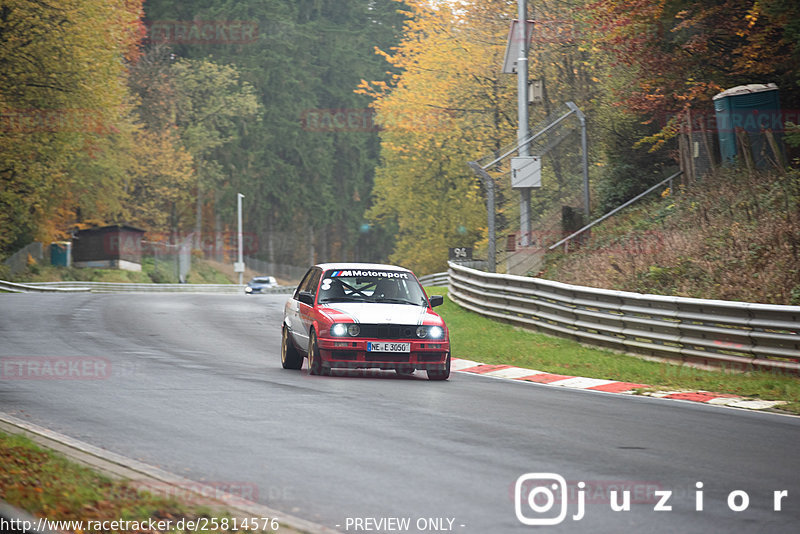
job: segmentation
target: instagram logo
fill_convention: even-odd
[[[567,513],[567,482],[562,476],[554,473],[528,473],[520,476],[515,483],[514,498],[516,518],[525,525],[557,525],[565,520]],[[578,520],[583,517],[584,504],[581,499],[579,503],[579,511],[575,519]]]
[[[672,502],[673,490],[663,488],[659,483],[651,481],[615,480],[580,481],[569,484],[562,476],[554,473],[527,473],[520,476],[516,481],[513,495],[517,520],[526,525],[558,525],[566,519],[568,503],[577,503],[577,510],[571,519],[578,522],[584,518],[588,492],[590,504],[607,504],[612,512],[630,512],[632,504],[653,504],[652,511],[657,512],[669,512],[673,510]],[[750,505],[750,496],[745,490],[734,490],[729,493],[727,499],[728,509],[735,513],[744,512]],[[704,482],[698,480],[695,484],[695,511],[700,512],[704,511]],[[783,511],[783,500],[789,496],[788,490],[777,490],[772,492],[773,512]]]

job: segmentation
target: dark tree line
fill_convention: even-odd
[[[171,0],[149,0],[145,5],[146,24],[151,28],[170,22],[224,29],[209,32],[210,40],[199,33],[184,39],[174,33],[162,37],[162,42],[176,57],[234,65],[243,81],[254,87],[261,109],[258,117],[240,122],[232,141],[211,150],[215,179],[199,185],[200,225],[204,234],[229,227],[235,222],[236,193],[244,194],[244,228],[255,237],[250,253],[267,260],[303,264],[311,260],[380,259],[391,249],[390,230],[367,226],[362,215],[369,205],[379,146],[377,133],[370,123],[369,98],[353,93],[360,80],[387,78],[390,67],[373,49],[390,49],[399,39],[404,19],[402,4],[392,0],[210,0],[188,3]],[[250,34],[226,35],[225,28],[241,22],[251,29]]]

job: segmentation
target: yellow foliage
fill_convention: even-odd
[[[375,98],[376,121],[382,128],[381,165],[376,172],[373,205],[367,216],[377,222],[391,220],[399,226],[396,249],[389,259],[423,273],[441,270],[446,266],[448,248],[486,243],[486,209],[480,184],[466,164],[496,147],[508,143],[515,136],[515,125],[509,123],[502,110],[515,102],[515,81],[499,73],[508,29],[508,20],[500,16],[507,7],[505,2],[470,0],[456,10],[452,4],[440,3],[433,9],[428,1],[409,1],[412,16],[406,24],[403,42],[390,52],[377,51],[401,72],[393,86],[380,82],[362,82],[357,91]]]
[[[373,203],[368,215],[374,222],[393,221],[399,228],[395,253],[389,258],[425,274],[445,268],[449,248],[457,246],[485,247],[487,242],[487,218],[484,190],[467,164],[514,142],[517,131],[517,78],[501,72],[511,18],[516,19],[516,4],[500,0],[466,0],[455,2],[408,1],[410,17],[405,26],[403,40],[396,48],[376,51],[400,72],[393,84],[363,80],[356,91],[373,97],[377,123],[382,127],[381,164],[376,173]],[[547,43],[540,41],[530,55],[532,77],[549,77],[549,90],[558,95],[558,105],[567,100],[587,100],[594,74],[584,52],[563,45],[575,41],[574,22],[567,32],[561,28],[562,19],[573,21],[572,5],[537,5],[537,12],[551,19],[549,29],[555,42]],[[507,195],[512,194],[507,180],[499,184]],[[533,111],[532,122],[538,122],[536,112],[546,115],[547,109]],[[542,53],[545,44],[556,52]]]
[[[128,188],[128,202],[131,222],[147,230],[165,233],[177,225],[176,214],[188,211],[187,207],[191,205],[191,195],[196,179],[192,157],[180,142],[175,131],[168,129],[158,132],[138,128],[134,135],[133,155],[135,163],[131,169],[131,176]]]
[[[104,219],[119,213],[118,192],[119,165],[112,163],[114,151],[110,150],[119,136],[118,123],[129,114],[123,57],[134,58],[139,39],[141,0],[127,0],[122,4],[105,0],[61,0],[57,2],[42,2],[31,0],[9,0],[3,4],[2,44],[0,54],[4,74],[0,78],[0,113],[3,117],[0,139],[0,179],[4,184],[0,196],[0,251],[29,235],[44,242],[62,237],[76,220],[74,208],[84,202],[109,213],[93,213],[88,216]]]

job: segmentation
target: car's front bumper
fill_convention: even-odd
[[[406,369],[410,367],[422,370],[444,370],[447,363],[447,357],[450,350],[449,341],[413,340],[393,339],[389,340],[361,338],[356,339],[338,338],[319,338],[319,344],[320,354],[323,366],[331,368],[359,368]],[[372,342],[410,343],[410,352],[369,352],[366,345]]]

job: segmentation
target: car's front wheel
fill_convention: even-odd
[[[316,333],[312,330],[310,337],[308,355],[308,363],[309,373],[312,375],[326,375],[330,373],[330,369],[323,366],[322,360],[320,354]]]
[[[427,375],[429,380],[446,380],[449,378],[450,374],[451,358],[449,353],[447,354],[445,369],[441,370],[435,370],[431,369],[427,370]]]
[[[282,332],[281,359],[283,368],[297,370],[301,369],[303,361],[303,357],[296,349],[290,337],[291,335],[287,327],[283,325]]]

